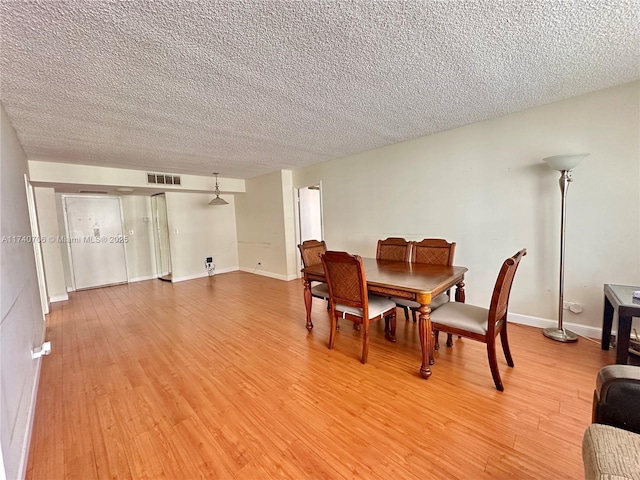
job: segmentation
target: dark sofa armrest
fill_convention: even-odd
[[[634,432],[640,433],[640,367],[628,365],[609,365],[601,369],[598,374],[594,393],[592,419],[593,423],[606,424]]]

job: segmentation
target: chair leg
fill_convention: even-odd
[[[329,349],[333,349],[335,340],[335,336],[337,328],[337,319],[334,314],[333,311],[331,315],[330,328]]]
[[[488,339],[487,346],[487,351],[489,363],[491,371],[495,386],[498,391],[505,391],[503,386],[498,368],[496,353],[495,342],[495,338],[492,339]]]
[[[447,347],[452,347],[453,345],[452,335],[451,333],[447,333],[447,341],[446,343]]]
[[[361,361],[362,365],[367,363],[369,346],[369,324],[367,321],[364,325],[362,329],[363,333],[363,345]]]
[[[390,342],[395,343],[397,342],[396,333],[396,313],[394,309],[391,314],[384,318],[385,324],[385,336]]]
[[[402,306],[404,312],[405,320],[408,321],[409,319],[408,307],[406,306]]]
[[[514,367],[514,363],[512,358],[508,341],[507,330],[506,331],[506,324],[501,331],[500,334],[503,351],[508,365],[510,367]]]
[[[413,323],[416,323],[417,321],[417,312],[416,314],[417,310],[416,309],[412,309],[412,315]]]
[[[433,331],[434,335],[434,350],[439,350],[439,333],[441,333],[437,330],[435,330]]]

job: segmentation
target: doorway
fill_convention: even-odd
[[[125,247],[126,238],[123,233],[123,226],[121,201],[119,197],[71,196],[64,196],[65,216],[71,268],[74,289],[78,290],[128,282]]]
[[[300,244],[306,240],[323,240],[322,198],[321,193],[321,183],[311,185],[297,189],[297,202],[298,210],[297,214],[298,226],[298,239]],[[302,260],[298,252],[300,268],[302,268]]]
[[[156,262],[156,269],[159,279],[165,281],[172,281],[172,267],[170,251],[170,242],[165,194],[158,194],[151,197],[154,232],[155,256]]]

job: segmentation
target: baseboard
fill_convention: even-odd
[[[50,297],[49,298],[50,303],[65,301],[69,300],[69,298],[68,294],[64,293],[66,294],[52,296]]]
[[[248,268],[242,267],[238,270],[245,272],[265,276],[267,277],[285,281],[289,281],[294,280],[298,278],[297,274],[295,275],[283,275],[265,271],[263,270],[257,270],[254,268]]]
[[[508,312],[508,318],[510,323],[523,325],[541,328],[541,329],[548,328],[557,327],[559,321]],[[563,324],[565,328],[572,331],[581,336],[596,339],[601,339],[602,329],[600,328],[565,322],[563,320]]]
[[[173,277],[172,282],[174,283],[201,278],[209,276],[207,272],[204,272],[196,274],[178,277]],[[238,266],[233,266],[235,267],[230,267],[222,269],[216,269],[213,276],[220,274],[236,271],[238,270]]]
[[[136,277],[129,279],[129,283],[139,282],[140,281],[144,281],[149,280],[156,279],[159,277],[155,274],[151,275],[148,275],[144,276]]]

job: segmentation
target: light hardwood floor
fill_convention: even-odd
[[[506,391],[495,391],[483,344],[457,338],[452,349],[441,344],[430,380],[419,378],[420,348],[417,327],[398,311],[397,344],[385,341],[382,321],[373,325],[368,365],[360,365],[361,336],[344,321],[333,351],[328,349],[328,315],[323,301],[314,299],[314,331],[306,332],[302,281],[284,282],[240,271],[176,284],[156,280],[73,293],[69,302],[53,304],[47,323],[47,337],[54,351],[43,360],[27,474],[28,479],[157,478],[189,479],[194,478],[247,479],[278,478],[341,479],[345,478],[392,479],[458,478],[463,479],[539,479],[582,478],[581,437],[589,422],[595,375],[601,366],[613,362],[615,353],[601,351],[598,344],[582,339],[576,344],[560,344],[544,338],[538,329],[510,324],[510,341],[516,368],[508,368],[499,348],[499,365]]]

